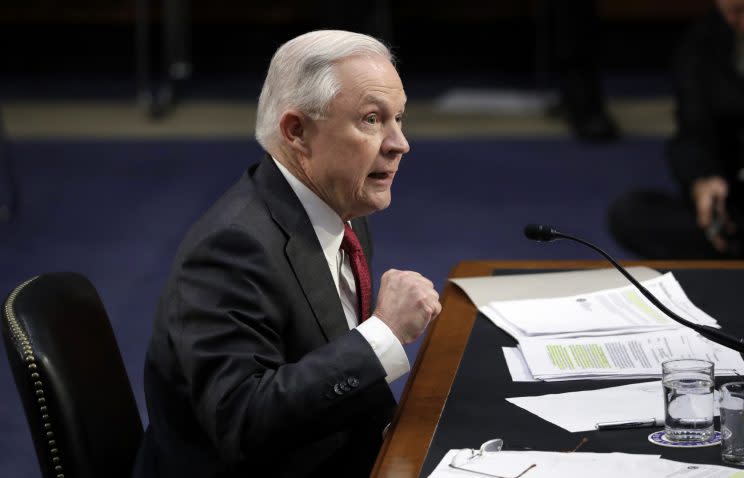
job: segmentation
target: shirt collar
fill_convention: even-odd
[[[338,214],[311,190],[297,178],[283,165],[272,156],[275,163],[297,196],[304,208],[310,220],[325,256],[329,264],[335,264],[344,233],[344,223]]]

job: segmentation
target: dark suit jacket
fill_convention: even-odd
[[[667,157],[674,175],[681,185],[683,194],[689,198],[691,184],[696,179],[717,174],[728,180],[731,187],[729,210],[742,210],[741,182],[737,177],[739,170],[744,167],[744,79],[734,68],[735,34],[717,11],[692,28],[681,43],[675,61],[677,133],[667,146]]]
[[[385,379],[385,371],[367,341],[355,330],[349,330],[328,266],[305,210],[272,160],[268,157],[249,170],[192,228],[181,245],[159,305],[145,367],[145,385],[150,422],[133,476],[142,477],[361,476],[368,475],[381,443],[382,429],[389,422],[395,402]],[[355,220],[353,225],[369,258],[370,248],[366,220]]]

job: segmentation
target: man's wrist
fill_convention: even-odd
[[[360,324],[356,329],[367,341],[378,358],[386,372],[386,381],[390,383],[404,374],[410,371],[410,364],[401,341],[389,326],[379,317],[375,314]]]
[[[373,313],[372,316],[378,318],[381,322],[387,326],[396,338],[397,338],[401,345],[405,345],[401,332],[398,328],[394,322],[388,320],[387,312],[378,307]]]

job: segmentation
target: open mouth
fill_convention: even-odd
[[[389,172],[373,172],[368,175],[369,178],[380,180],[388,179],[388,178],[392,177],[393,173]]]

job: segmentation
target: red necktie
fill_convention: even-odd
[[[351,268],[355,279],[358,308],[360,316],[360,323],[367,319],[370,315],[371,289],[371,281],[367,262],[359,241],[356,235],[348,223],[345,223],[344,230],[344,236],[341,245],[341,249],[349,256]]]

